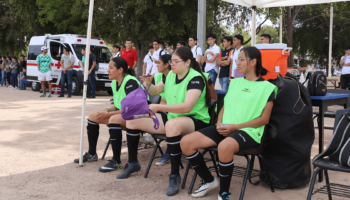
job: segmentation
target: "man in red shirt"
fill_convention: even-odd
[[[121,57],[125,59],[129,67],[135,69],[135,66],[136,68],[138,58],[136,50],[132,48],[132,43],[130,39],[127,39],[125,43],[125,47],[127,48],[122,49],[121,53]]]

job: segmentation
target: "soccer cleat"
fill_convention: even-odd
[[[168,163],[169,163],[170,159],[170,155],[168,153],[164,153],[160,160],[156,162],[156,164],[154,165],[158,166],[162,166]]]
[[[218,200],[230,200],[230,193],[224,192],[223,193],[218,195]]]
[[[217,188],[219,184],[216,178],[214,176],[214,180],[213,181],[209,183],[205,183],[203,179],[201,182],[201,184],[199,188],[195,190],[192,194],[192,197],[198,198],[196,197],[202,197],[206,195],[206,193],[213,189]]]
[[[180,175],[172,174],[169,177],[169,186],[166,192],[167,197],[168,196],[171,196],[176,195],[179,191],[180,186],[181,182],[181,177]]]
[[[87,162],[85,161],[91,162],[96,161],[98,160],[98,156],[97,154],[93,155],[92,155],[87,152],[86,152],[83,157],[83,162]],[[79,158],[75,159],[74,158],[74,163],[79,163]]]
[[[44,93],[39,97],[46,97],[46,93]]]
[[[110,172],[115,170],[122,169],[122,163],[119,163],[113,159],[108,161],[110,161],[110,162],[103,166],[99,168],[99,171],[102,172]]]
[[[132,173],[140,171],[141,167],[139,163],[138,162],[134,164],[132,164],[128,162],[125,166],[124,171],[119,174],[116,178],[119,179],[125,179],[129,177]]]
[[[52,95],[50,92],[48,96],[49,98],[53,96]]]

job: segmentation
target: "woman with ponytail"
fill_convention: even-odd
[[[216,178],[212,176],[205,163],[201,154],[198,150],[214,146],[218,146],[220,185],[219,200],[229,200],[230,196],[229,189],[234,165],[233,156],[238,152],[247,149],[259,147],[264,131],[264,126],[268,124],[275,97],[277,93],[277,87],[260,77],[268,72],[262,66],[260,51],[254,47],[246,47],[240,52],[237,60],[235,60],[239,74],[245,74],[245,78],[237,78],[232,80],[225,98],[224,99],[224,105],[219,113],[218,118],[217,125],[211,126],[185,136],[181,141],[181,148],[187,158],[198,174],[202,179],[201,185],[197,190],[192,193],[192,197],[200,197],[205,196],[207,192],[217,187],[219,183]]]
[[[126,122],[121,116],[121,103],[122,99],[130,93],[138,88],[140,83],[135,76],[134,70],[128,67],[127,62],[121,57],[115,57],[109,62],[109,66],[108,70],[109,78],[113,80],[111,84],[112,90],[113,92],[114,106],[104,111],[92,112],[88,118],[87,133],[89,145],[89,149],[83,157],[83,162],[90,162],[98,160],[98,156],[96,150],[97,143],[99,135],[99,124],[104,124],[109,127],[110,141],[112,147],[113,153],[113,157],[110,162],[98,169],[101,172],[108,172],[113,171],[118,169],[122,169],[122,164],[120,158],[122,142],[122,127],[124,130],[126,126]],[[78,163],[80,159],[75,159],[74,162]]]
[[[180,141],[183,136],[192,132],[208,127],[210,119],[207,108],[211,105],[210,94],[206,77],[202,73],[198,62],[193,61],[193,56],[191,50],[185,47],[181,47],[176,49],[169,61],[172,69],[168,74],[165,79],[160,82],[156,85],[150,85],[149,93],[154,96],[163,93],[166,100],[167,105],[153,104],[148,107],[157,115],[160,124],[158,130],[153,129],[153,120],[149,118],[130,120],[126,123],[127,131],[128,146],[135,145],[134,150],[129,149],[129,160],[127,168],[116,178],[126,178],[132,173],[140,170],[140,166],[137,160],[137,147],[138,141],[128,135],[138,135],[142,131],[154,134],[162,134],[166,133],[167,139],[167,151],[170,155],[171,171],[169,179],[169,186],[166,192],[167,196],[172,196],[178,193],[181,180],[179,170],[181,159],[181,154]],[[153,77],[141,77],[142,80],[146,82],[146,85],[150,84]],[[156,112],[164,111],[160,113]]]

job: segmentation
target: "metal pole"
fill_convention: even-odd
[[[253,6],[252,9],[252,33],[251,46],[254,46],[256,43],[256,6]]]
[[[283,22],[282,14],[283,10],[282,12],[282,8],[280,8],[281,13],[280,18],[280,28],[279,33],[280,39],[280,43],[282,43],[282,20]]]
[[[198,37],[197,45],[201,48],[203,52],[205,51],[206,35],[206,0],[198,0],[198,12],[197,29],[197,39]]]
[[[332,48],[333,32],[333,4],[331,4],[330,13],[330,25],[329,42],[329,49],[328,66],[328,77],[331,77],[332,76],[331,72],[332,60]]]
[[[84,76],[83,96],[82,114],[81,119],[81,134],[80,145],[80,149],[79,166],[82,167],[83,165],[83,157],[84,139],[85,119],[86,98],[87,84],[88,75],[89,61],[90,46],[91,38],[92,21],[93,15],[94,4],[94,0],[90,0],[89,15],[88,21],[87,36],[86,50],[85,57]]]

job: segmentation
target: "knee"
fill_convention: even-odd
[[[92,121],[96,120],[97,112],[93,112],[89,114],[88,119],[88,120]]]
[[[114,124],[124,124],[125,122],[125,120],[121,117],[122,116],[118,114],[116,115],[111,116],[109,120],[109,124],[113,123]]]
[[[165,129],[167,137],[174,137],[182,134],[181,133],[181,132],[178,131],[178,124],[174,121],[176,120],[170,120],[166,123],[165,128]]]
[[[139,129],[138,123],[139,124],[138,122],[137,124],[137,120],[129,120],[127,121],[126,122],[126,128],[135,130],[138,129]]]
[[[218,152],[223,152],[232,154],[234,153],[233,150],[232,143],[231,145],[228,141],[227,143],[224,139],[224,141],[220,142],[218,146]]]
[[[193,140],[192,142],[190,138],[190,137],[187,136],[189,135],[185,136],[181,139],[180,144],[182,150],[186,155],[186,151],[190,149],[192,149]]]

